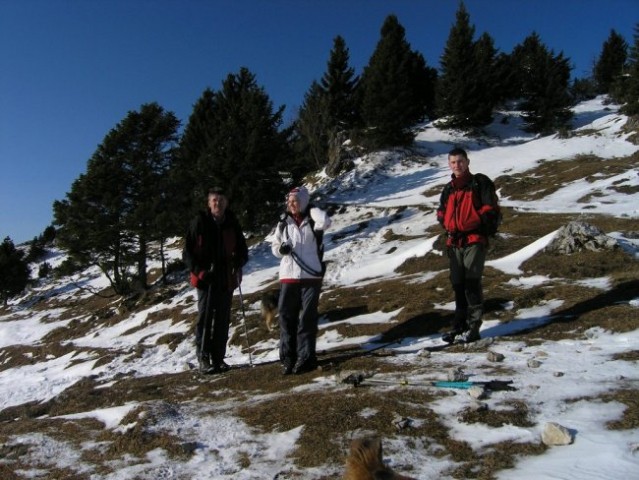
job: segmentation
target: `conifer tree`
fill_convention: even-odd
[[[109,132],[88,163],[87,171],[75,180],[65,200],[54,202],[54,221],[59,227],[58,240],[74,259],[82,263],[98,265],[108,277],[116,293],[123,294],[129,292],[134,283],[136,288],[147,288],[146,265],[148,257],[148,244],[160,238],[158,221],[167,193],[164,189],[164,180],[171,165],[179,122],[175,116],[155,103],[143,105],[139,112],[133,111],[128,113],[127,117]]]
[[[294,144],[296,156],[309,164],[308,172],[311,165],[318,169],[322,169],[327,162],[329,135],[334,126],[330,120],[330,113],[327,96],[318,82],[314,81],[306,93],[295,124],[295,131],[297,135]]]
[[[426,61],[420,53],[412,51],[405,37],[405,30],[395,15],[388,15],[381,29],[381,37],[360,79],[358,90],[359,107],[366,138],[371,148],[387,146],[405,145],[411,142],[413,138],[410,128],[425,117],[432,110],[436,75],[436,71],[426,66]]]
[[[456,21],[451,29],[440,61],[441,73],[437,86],[437,105],[438,115],[446,118],[441,126],[454,128],[469,129],[484,126],[492,120],[492,112],[497,101],[495,85],[496,77],[496,51],[492,38],[487,34],[483,34],[477,42],[474,41],[475,28],[470,22],[470,17],[462,1],[456,13]]]
[[[632,116],[639,115],[639,22],[634,27],[634,42],[630,50],[629,60],[627,70],[627,74],[623,77],[620,89],[622,93],[618,94],[619,101],[625,103],[621,109],[622,113]]]
[[[212,89],[206,88],[195,104],[180,140],[179,147],[173,167],[170,172],[170,186],[174,200],[171,206],[171,211],[178,220],[174,234],[183,235],[190,219],[201,207],[201,200],[204,196],[208,187],[199,181],[204,173],[199,170],[199,166],[208,164],[206,158],[208,145],[214,126],[215,94]]]
[[[23,259],[23,252],[17,249],[12,240],[6,236],[0,247],[0,301],[6,306],[9,298],[22,292],[28,283],[29,277],[29,270],[28,265]]]
[[[603,94],[610,93],[611,88],[615,81],[617,81],[622,74],[627,61],[628,51],[628,45],[624,38],[613,29],[608,38],[603,44],[601,53],[593,69],[593,74],[597,88],[597,93]]]
[[[337,131],[348,131],[354,126],[357,116],[354,94],[358,79],[355,75],[354,69],[349,66],[349,52],[344,39],[338,35],[334,40],[334,44],[327,66],[327,70],[321,80],[322,91],[326,97],[329,122]]]
[[[522,116],[526,123],[527,130],[536,133],[549,134],[560,130],[568,126],[573,114],[571,110],[572,100],[569,92],[570,70],[569,60],[560,53],[556,55],[543,44],[537,33],[534,32],[525,39],[523,43],[515,47],[512,54],[514,65],[517,70],[518,84],[521,88],[520,95],[523,101],[520,107],[524,112]]]
[[[474,45],[474,58],[476,67],[475,74],[475,80],[474,93],[474,100],[470,105],[473,109],[469,109],[469,123],[473,126],[483,126],[489,124],[492,120],[492,116],[494,108],[497,102],[495,87],[498,81],[497,72],[498,74],[496,58],[497,51],[494,45],[494,41],[490,35],[483,33]]]
[[[306,169],[300,168],[305,173],[311,171],[311,166],[321,170],[327,163],[330,139],[342,132],[348,132],[355,126],[357,118],[355,96],[355,91],[358,80],[355,76],[354,69],[349,66],[349,53],[344,40],[340,35],[334,39],[334,44],[327,63],[327,69],[319,83],[315,80],[306,93],[295,124],[295,130],[296,136],[294,144],[296,155],[301,162],[306,162]]]
[[[231,197],[233,209],[243,223],[244,228],[261,230],[272,224],[275,202],[280,203],[285,189],[285,179],[291,172],[291,154],[288,139],[291,134],[290,129],[280,130],[284,109],[283,105],[274,113],[272,103],[262,87],[258,86],[254,75],[247,68],[241,68],[238,74],[229,74],[218,92],[214,94],[211,127],[207,132],[207,146],[198,158],[197,169],[199,177],[195,187],[204,193],[208,187],[215,184],[223,186]]]

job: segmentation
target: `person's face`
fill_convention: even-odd
[[[299,214],[300,212],[300,206],[298,198],[294,195],[290,195],[287,199],[287,208],[290,213],[294,215]]]
[[[457,177],[462,175],[468,171],[469,165],[469,159],[461,155],[454,155],[448,157],[449,166],[453,174]]]
[[[213,216],[217,218],[222,217],[224,214],[227,204],[226,198],[222,195],[218,194],[209,194],[208,199],[208,206]]]

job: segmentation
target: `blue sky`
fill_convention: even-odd
[[[342,35],[350,52],[351,64],[359,74],[368,61],[378,41],[383,20],[390,14],[396,14],[413,49],[423,54],[429,66],[437,67],[459,3],[453,0],[207,0],[0,0],[0,241],[8,235],[17,244],[39,235],[52,220],[52,202],[63,199],[106,134],[131,111],[153,100],[174,113],[185,124],[197,99],[207,87],[219,89],[224,78],[245,66],[256,75],[257,83],[264,88],[276,108],[286,104],[286,120],[292,119],[312,81],[322,77],[335,36]],[[639,21],[639,0],[465,0],[477,36],[486,31],[494,38],[496,47],[507,53],[535,30],[547,47],[571,59],[574,76],[587,76],[612,28],[632,44],[634,27]]]

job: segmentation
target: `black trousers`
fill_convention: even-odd
[[[198,299],[198,318],[195,335],[197,353],[199,358],[202,354],[210,356],[212,362],[221,363],[225,357],[229,331],[230,318],[233,292],[226,289],[220,289],[212,286],[208,289],[197,289]]]
[[[316,362],[316,340],[318,329],[318,305],[321,287],[321,282],[311,283],[281,283],[281,289],[279,301],[280,337],[280,358],[281,362],[292,366],[296,363]]]

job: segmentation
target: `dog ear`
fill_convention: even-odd
[[[351,444],[351,456],[359,459],[359,461],[366,465],[372,466],[377,465],[383,465],[382,458],[382,446],[381,439],[377,437],[367,437],[353,440]]]

